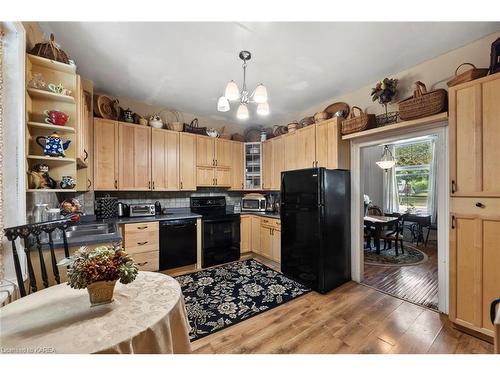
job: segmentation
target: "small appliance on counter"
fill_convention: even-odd
[[[107,195],[106,197],[95,198],[95,215],[97,220],[108,219],[117,217],[118,213],[118,198]]]
[[[266,211],[266,207],[267,205],[265,196],[261,194],[256,193],[252,193],[250,194],[246,194],[242,199],[242,211],[260,212],[264,212]]]
[[[158,215],[162,214],[162,210],[161,203],[158,201],[156,201],[154,205],[155,207],[155,214]]]
[[[122,202],[118,202],[117,207],[118,213],[118,217],[124,217],[129,216],[129,205]]]
[[[130,217],[151,216],[155,216],[155,205],[153,204],[131,204],[129,207],[129,215]]]

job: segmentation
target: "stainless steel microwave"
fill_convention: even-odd
[[[266,210],[266,198],[261,194],[246,194],[242,199],[242,211],[250,211],[265,212]]]

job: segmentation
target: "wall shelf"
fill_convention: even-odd
[[[68,192],[77,192],[77,190],[73,189],[27,189],[26,192],[31,193],[36,192],[47,193],[51,193]]]
[[[60,157],[41,156],[39,155],[27,155],[27,159],[30,160],[37,160],[54,162],[63,163],[76,163],[76,161],[74,158]]]
[[[37,122],[33,122],[31,121],[27,123],[29,127],[34,128],[43,129],[52,131],[56,131],[64,133],[75,133],[75,129],[69,126],[63,125],[65,126],[57,125],[53,125],[45,123]]]
[[[385,133],[396,130],[417,128],[421,126],[444,121],[448,120],[448,112],[443,112],[435,115],[413,120],[405,121],[375,128],[342,136],[342,140],[348,140],[358,138]]]
[[[28,88],[27,91],[31,98],[36,99],[48,100],[67,103],[72,103],[72,104],[76,103],[75,98],[71,96],[67,95],[58,94],[51,92],[32,88]]]
[[[29,61],[34,65],[55,70],[59,72],[69,73],[76,74],[76,66],[52,60],[46,58],[33,55],[27,54]]]

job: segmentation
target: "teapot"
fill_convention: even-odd
[[[65,155],[64,150],[66,150],[70,144],[71,140],[62,140],[57,132],[53,132],[50,136],[39,136],[36,138],[36,142],[39,146],[43,148],[44,152],[44,155],[55,157],[64,157]],[[42,145],[41,140],[45,141]]]
[[[44,113],[47,117],[45,120],[46,123],[56,125],[65,125],[66,123],[69,119],[69,115],[61,111],[55,110],[50,110],[52,111],[45,110]]]

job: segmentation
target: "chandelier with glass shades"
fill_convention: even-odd
[[[241,92],[234,80],[231,80],[226,86],[224,95],[219,98],[217,104],[217,110],[221,112],[226,112],[230,110],[230,101],[239,101],[239,105],[236,116],[241,120],[245,120],[249,118],[249,113],[247,105],[252,102],[257,103],[257,107],[256,111],[258,115],[264,116],[269,114],[269,108],[267,90],[265,86],[262,83],[258,85],[252,93],[247,90],[246,83],[246,73],[247,61],[251,59],[251,53],[248,51],[241,51],[239,54],[240,59],[243,60],[243,84]]]

